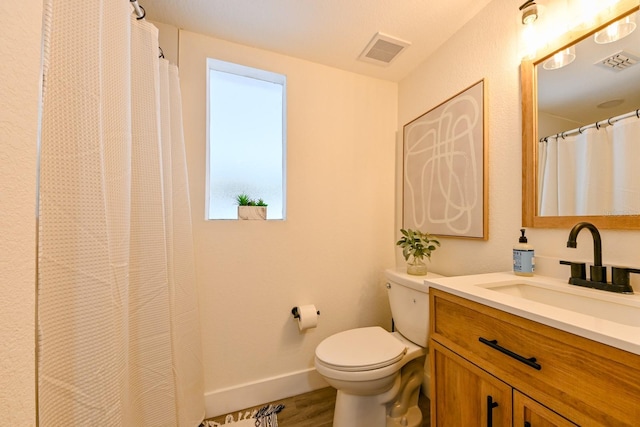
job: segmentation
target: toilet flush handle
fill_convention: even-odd
[[[391,284],[387,282],[386,284],[386,288],[389,289],[391,288]]]

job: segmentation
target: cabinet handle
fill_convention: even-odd
[[[503,347],[499,345],[497,340],[488,340],[482,337],[479,337],[479,341],[519,361],[537,370],[541,370],[541,364],[536,363],[536,357],[526,358]]]
[[[524,427],[531,427],[531,423],[527,421],[524,422]]]
[[[492,416],[492,412],[494,408],[498,407],[498,403],[493,401],[492,396],[488,395],[487,398],[487,427],[492,427],[493,423]]]

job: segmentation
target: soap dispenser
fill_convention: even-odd
[[[516,275],[525,276],[533,276],[535,265],[534,250],[533,246],[529,245],[527,238],[525,235],[525,229],[521,229],[521,235],[518,244],[513,247],[513,270]]]

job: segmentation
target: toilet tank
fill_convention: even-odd
[[[427,347],[429,326],[429,288],[423,283],[426,278],[435,278],[443,276],[430,272],[427,276],[417,276],[407,275],[405,267],[396,269],[389,269],[385,271],[387,292],[395,329],[412,342],[422,347]]]

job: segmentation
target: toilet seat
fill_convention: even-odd
[[[341,332],[327,338],[320,343],[316,349],[316,359],[325,366],[339,371],[350,372],[368,371],[382,368],[393,364],[401,360],[407,352],[407,348],[403,343],[381,327],[370,327],[353,329]]]

